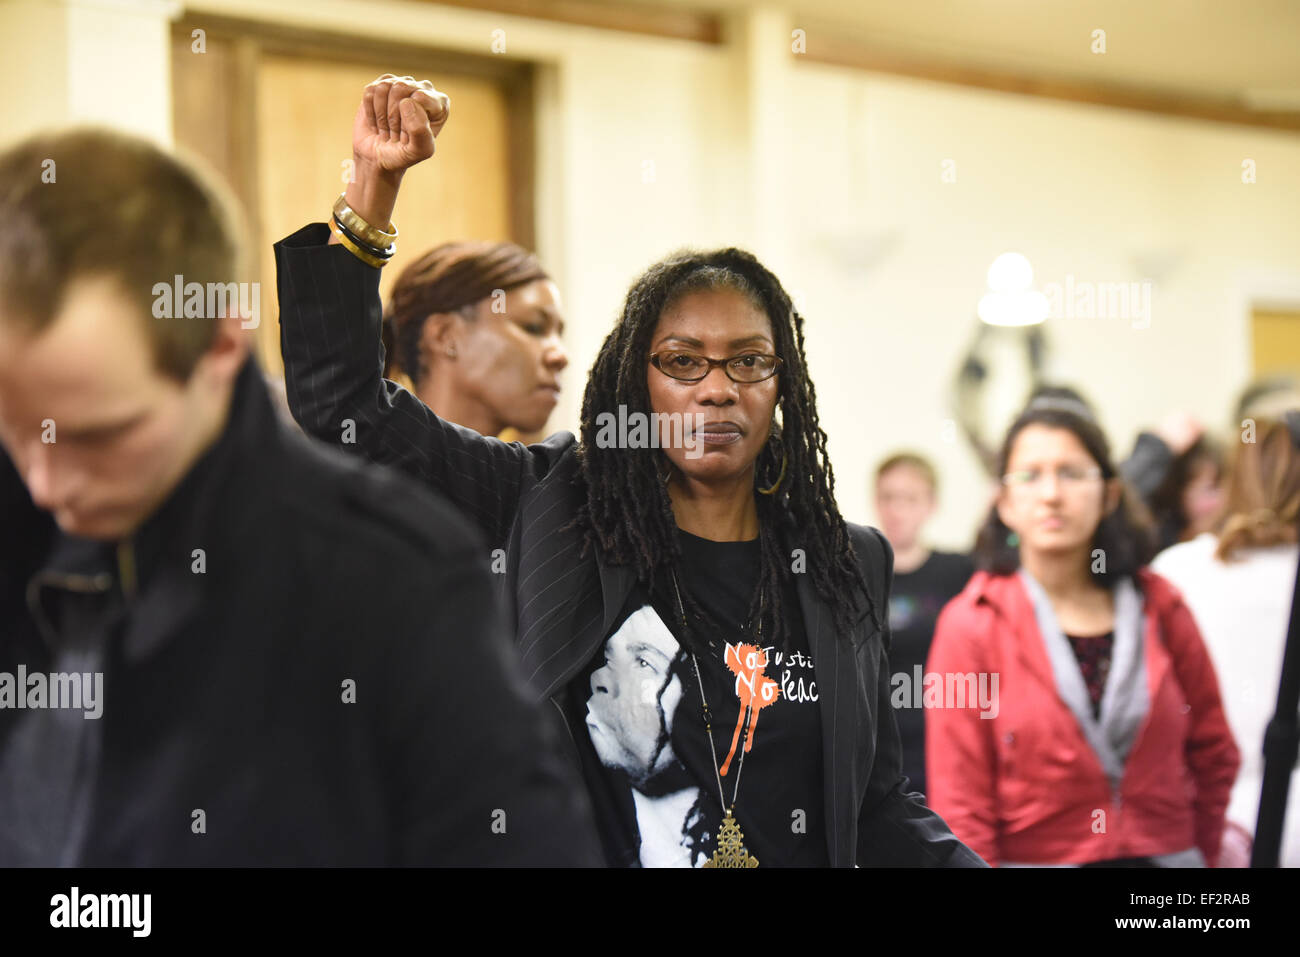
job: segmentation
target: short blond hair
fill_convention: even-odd
[[[900,466],[908,466],[920,472],[930,487],[932,495],[937,496],[938,487],[936,470],[928,460],[917,452],[900,452],[889,456],[878,465],[875,474],[876,483],[888,472]]]

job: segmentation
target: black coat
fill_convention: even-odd
[[[90,775],[42,777],[41,725],[56,713],[0,709],[0,864],[181,865],[599,864],[600,859],[586,794],[524,682],[493,602],[480,534],[447,505],[402,476],[326,449],[280,421],[253,361],[240,373],[226,430],[132,539],[115,547],[64,536],[33,506],[10,461],[0,453],[0,672],[47,670],[69,643],[93,641],[102,651],[104,713],[69,730],[91,732],[78,747],[100,754]],[[344,702],[350,680],[356,703]]]
[[[327,227],[314,223],[275,245],[282,343],[288,400],[294,415],[307,432],[337,444],[351,421],[355,442],[343,447],[397,466],[442,492],[485,530],[491,545],[504,550],[505,573],[498,576],[502,603],[513,610],[523,671],[541,698],[557,699],[566,685],[597,652],[635,584],[635,569],[580,558],[578,533],[560,531],[583,501],[576,442],[571,433],[559,433],[537,445],[508,444],[440,419],[406,390],[381,377],[379,271],[359,261],[340,245],[327,245]],[[831,864],[982,866],[982,860],[961,843],[900,776],[901,745],[890,701],[886,624],[863,618],[849,642],[836,637],[831,608],[819,599],[806,575],[800,575],[797,588],[813,657],[822,714],[827,840]],[[877,609],[885,610],[893,553],[878,530],[849,526]]]

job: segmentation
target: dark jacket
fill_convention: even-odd
[[[596,654],[635,583],[635,569],[579,557],[580,537],[576,531],[562,531],[584,499],[574,435],[561,432],[536,445],[508,444],[438,418],[410,393],[381,376],[379,271],[360,262],[341,246],[327,244],[327,227],[314,223],[275,245],[282,342],[288,399],[294,415],[308,432],[337,444],[350,423],[356,442],[344,447],[401,468],[443,493],[482,527],[505,567],[498,579],[501,603],[512,611],[524,673],[540,697],[556,700],[567,684]],[[900,773],[901,745],[890,701],[889,672],[886,660],[887,623],[865,617],[848,641],[836,637],[831,608],[819,599],[806,576],[797,576],[804,621],[811,645],[822,713],[827,841],[832,865],[982,865],[981,860],[960,842],[918,794],[909,794]],[[884,612],[893,554],[879,531],[849,526],[877,608]]]
[[[1153,433],[1144,431],[1138,434],[1132,454],[1118,466],[1120,473],[1135,489],[1144,503],[1149,507],[1156,492],[1164,481],[1176,456],[1165,442]]]
[[[585,793],[523,681],[493,602],[482,537],[450,507],[397,474],[328,450],[279,421],[253,361],[239,375],[226,429],[164,503],[127,543],[105,545],[65,536],[33,505],[9,460],[0,454],[0,672],[49,670],[80,645],[103,670],[103,717],[66,723],[57,711],[0,710],[0,864],[189,865],[599,864],[600,860]],[[93,770],[61,771],[50,759],[64,750]]]

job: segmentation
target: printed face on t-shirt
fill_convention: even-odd
[[[677,760],[669,742],[672,726],[672,716],[682,696],[681,680],[670,668],[679,646],[658,615],[648,605],[631,615],[605,644],[605,664],[592,674],[587,724],[596,753],[605,766],[623,770],[638,785]]]

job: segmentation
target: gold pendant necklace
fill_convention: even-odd
[[[712,736],[711,717],[696,655],[692,647],[691,655],[700,691],[706,732],[709,740],[721,806],[725,813],[719,829],[718,845],[713,854],[702,866],[706,868],[754,868],[759,866],[759,860],[750,854],[743,844],[744,836],[733,814],[747,747],[742,742],[731,806],[727,806],[722,786],[716,749]],[[683,639],[688,626],[674,570],[672,577],[683,628]],[[750,722],[756,714],[752,706],[747,705],[745,711],[744,734],[738,739],[743,742],[747,739]],[[761,645],[761,611],[757,630]],[[760,592],[760,610],[762,606],[762,596]]]
[[[758,859],[750,855],[743,845],[743,835],[732,814],[732,809],[728,809],[720,827],[718,848],[710,858],[703,864],[703,868],[754,868],[759,866]]]

